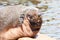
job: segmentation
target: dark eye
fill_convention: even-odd
[[[27,18],[28,16],[31,20],[32,18],[32,16],[31,15],[27,15]]]

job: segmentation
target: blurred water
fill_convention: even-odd
[[[58,40],[60,40],[60,0],[52,0],[53,1],[49,3],[49,1],[47,5],[48,5],[48,10],[45,12],[44,13],[42,16],[43,18],[43,22],[42,27],[40,31],[40,33],[45,34],[49,36],[57,39]],[[48,0],[50,1],[52,1],[50,0]],[[49,9],[50,8],[52,9]]]

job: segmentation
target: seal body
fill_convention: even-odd
[[[31,37],[35,36],[38,32],[41,26],[42,22],[42,20],[41,15],[37,14],[40,13],[37,11],[39,10],[33,7],[30,7],[26,6],[28,7],[24,6],[17,5],[13,6],[9,6],[3,7],[0,9],[0,38],[1,36],[8,39],[11,39],[22,37],[25,37],[27,35],[23,36],[19,35],[21,34],[20,28],[22,30],[23,29],[24,31],[24,26],[22,29],[22,26],[20,25],[22,25],[25,18],[27,18],[27,19],[29,22],[29,27],[34,34],[34,36],[31,32],[31,36],[27,36],[27,37]],[[13,28],[16,29],[18,30],[14,30],[14,31],[13,33]],[[23,31],[22,35],[24,33],[25,34]],[[30,34],[29,31],[28,34]],[[2,12],[2,10],[3,10],[3,11]],[[18,25],[19,25],[19,26],[18,27]],[[10,31],[12,32],[9,32]],[[16,32],[16,33],[15,34],[15,32]],[[16,34],[17,34],[17,35],[16,36]],[[4,37],[4,35],[5,35],[5,36]],[[14,37],[14,35],[15,35],[15,36]],[[7,36],[8,36],[8,37],[7,38]],[[11,38],[11,37],[12,37],[13,38]]]

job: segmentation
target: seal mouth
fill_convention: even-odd
[[[32,29],[32,31],[37,31],[41,28],[36,28],[38,29]]]
[[[40,28],[40,23],[38,21],[38,23],[33,21],[29,21],[30,23],[30,24],[32,31],[38,31]]]
[[[41,23],[37,22],[30,21],[30,24],[33,26],[40,26],[40,24]]]

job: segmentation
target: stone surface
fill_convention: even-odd
[[[57,40],[55,39],[43,34],[38,34],[38,37],[35,39],[27,37],[17,39],[20,40]]]

